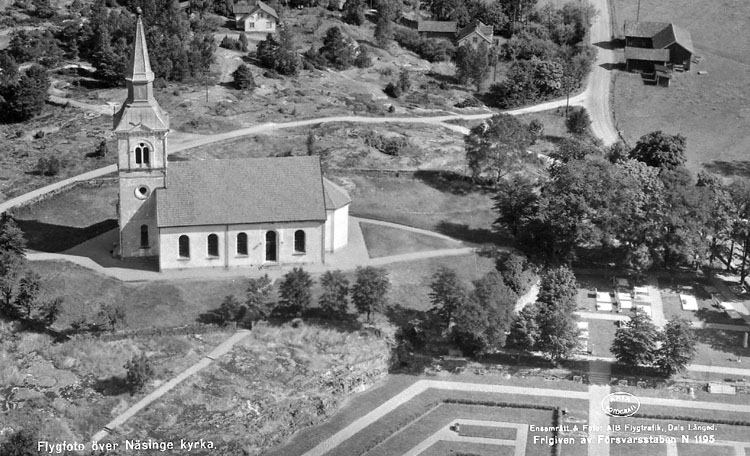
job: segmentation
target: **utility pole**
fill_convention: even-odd
[[[640,21],[639,20],[640,10],[641,3],[641,0],[638,0],[637,15],[636,22]]]

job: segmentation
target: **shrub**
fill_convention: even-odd
[[[585,108],[581,107],[575,107],[570,110],[566,123],[567,128],[570,133],[577,135],[582,135],[588,132],[591,122],[590,117]]]
[[[402,95],[402,91],[400,87],[392,82],[390,82],[386,87],[384,91],[389,96],[393,98],[398,98]]]
[[[40,175],[47,176],[54,176],[58,174],[60,170],[61,166],[60,160],[54,156],[47,157],[40,157],[35,167],[35,172]]]
[[[102,140],[98,145],[95,150],[91,155],[93,157],[97,158],[101,158],[105,157],[108,152],[108,148],[106,140]]]
[[[482,104],[479,100],[472,96],[470,96],[455,104],[455,107],[460,108],[474,107],[478,107],[482,106]]]
[[[399,156],[403,150],[410,146],[408,139],[402,136],[398,136],[386,137],[373,131],[368,131],[364,136],[364,141],[367,146],[372,147],[388,155],[395,156]]]
[[[372,60],[369,53],[365,47],[361,46],[358,54],[354,61],[354,65],[359,68],[366,68],[372,66]]]
[[[252,73],[249,66],[245,64],[241,64],[232,74],[235,87],[241,90],[253,89],[257,86]]]
[[[153,377],[154,373],[151,363],[144,353],[139,354],[141,355],[136,355],[127,362],[125,366],[126,370],[126,383],[131,393],[131,395],[141,390],[149,380]]]
[[[243,45],[241,41],[236,39],[231,38],[226,35],[221,42],[219,46],[226,49],[240,51],[247,51],[246,43],[243,50]]]
[[[421,57],[430,62],[450,61],[455,55],[455,46],[448,41],[420,37],[417,31],[403,27],[398,27],[394,36],[395,41],[402,47],[416,53]]]

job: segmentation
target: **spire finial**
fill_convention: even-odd
[[[140,6],[136,8],[136,13],[138,17],[142,16],[142,10]]]

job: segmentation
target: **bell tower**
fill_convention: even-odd
[[[143,25],[139,7],[137,19],[133,53],[125,77],[128,92],[127,98],[113,120],[118,146],[119,199],[118,211],[120,238],[119,243],[119,253],[122,258],[157,255],[158,250],[158,231],[156,221],[156,189],[165,187],[167,164],[167,136],[169,132],[169,120],[153,96],[153,86],[154,74],[151,69]]]

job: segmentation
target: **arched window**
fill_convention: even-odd
[[[143,143],[138,143],[135,149],[135,160],[136,164],[150,164],[150,150],[147,144]]]
[[[145,249],[149,248],[149,235],[148,226],[143,224],[140,228],[140,244],[141,248]]]
[[[237,235],[237,244],[236,249],[238,255],[248,255],[248,249],[247,234],[243,232]]]
[[[302,230],[297,230],[294,234],[294,253],[305,253],[306,249],[305,240],[305,232]]]
[[[190,258],[190,241],[188,235],[181,235],[179,238],[179,258]]]
[[[210,234],[207,239],[208,255],[214,257],[219,257],[219,247],[218,236],[215,234]]]

